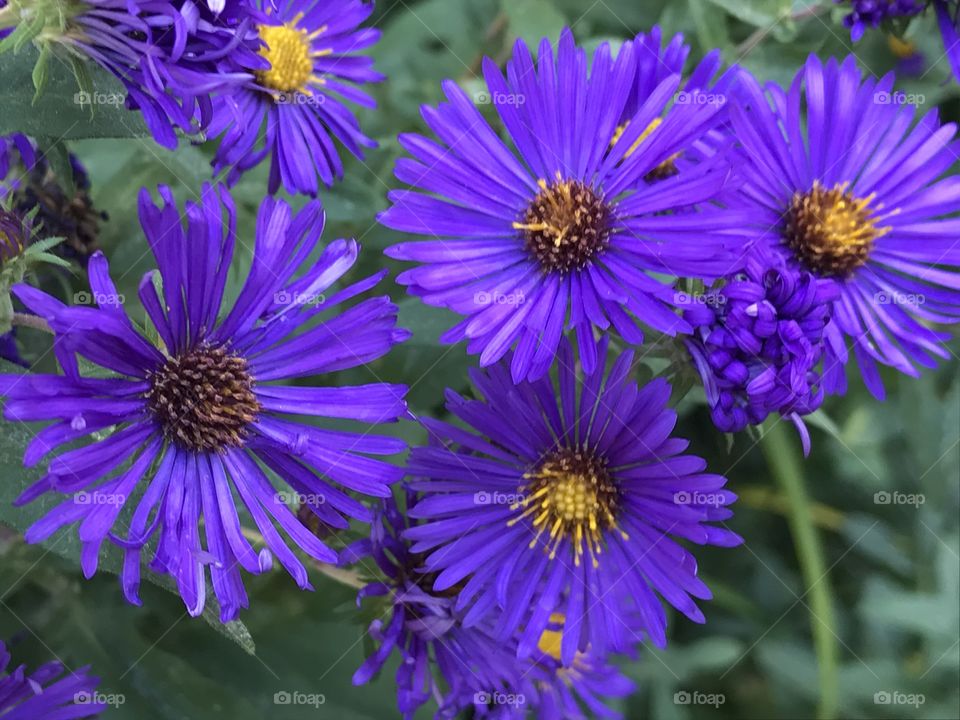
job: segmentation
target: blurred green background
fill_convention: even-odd
[[[851,393],[829,400],[813,420],[813,453],[803,462],[795,435],[780,424],[764,439],[744,433],[732,442],[715,431],[696,390],[681,400],[679,429],[742,498],[729,525],[747,540],[740,549],[697,549],[702,575],[715,594],[702,627],[674,615],[668,651],[643,648],[638,661],[624,665],[640,691],[617,706],[630,718],[959,718],[960,699],[960,342],[953,341],[951,362],[917,380],[886,374],[889,400],[878,404],[851,373]],[[125,702],[106,717],[155,720],[298,718],[379,719],[397,717],[391,667],[369,687],[353,688],[349,679],[369,648],[361,633],[372,612],[357,613],[352,591],[314,572],[315,593],[302,593],[283,573],[247,580],[252,606],[227,632],[187,616],[178,597],[145,581],[142,609],[126,605],[108,568],[89,583],[78,572],[75,537],[58,536],[45,547],[27,547],[16,532],[41,509],[11,512],[9,502],[37,473],[20,468],[25,430],[5,425],[1,428],[0,637],[16,639],[15,659],[36,664],[58,656],[72,668],[91,663],[104,692],[123,694]],[[356,277],[383,266],[382,249],[400,238],[374,221],[392,187],[397,133],[422,130],[418,106],[440,100],[440,80],[454,78],[472,92],[482,88],[478,73],[484,54],[504,62],[516,37],[533,41],[569,25],[582,45],[617,42],[659,23],[667,37],[681,31],[692,46],[691,64],[714,46],[764,80],[788,81],[809,53],[842,57],[855,50],[863,70],[879,75],[898,67],[904,50],[883,31],[871,32],[854,48],[840,22],[844,10],[828,2],[770,0],[381,0],[373,20],[384,36],[372,52],[389,81],[373,90],[381,106],[360,116],[364,127],[381,145],[362,161],[347,160],[345,182],[321,195],[328,214],[326,237],[357,237],[364,246]],[[209,177],[210,147],[185,145],[170,153],[144,139],[80,139],[68,142],[92,175],[94,203],[109,214],[99,236],[124,295],[135,299],[137,282],[151,264],[135,215],[138,187],[171,184],[180,199],[190,198]],[[414,330],[414,339],[369,370],[347,374],[354,381],[366,374],[411,385],[410,404],[415,413],[440,416],[443,386],[465,390],[468,359],[462,347],[439,347],[436,338],[451,318],[413,302],[387,282],[401,306],[401,324]],[[899,29],[921,57],[898,75],[898,89],[922,96],[924,110],[938,109],[947,120],[960,117],[960,92],[951,78],[932,16]],[[5,57],[0,65],[5,87],[14,89],[0,128],[4,133],[47,118],[29,104],[31,88],[19,89],[27,59]],[[266,186],[266,166],[246,176],[234,191],[241,209],[241,238],[251,241],[254,212]],[[323,695],[323,705],[290,707],[275,703],[276,692]],[[43,369],[52,369],[41,338],[23,332],[28,354]],[[73,81],[54,67],[54,103]],[[54,291],[64,294],[84,288],[82,279],[69,277]],[[396,429],[413,443],[424,439],[413,424]]]

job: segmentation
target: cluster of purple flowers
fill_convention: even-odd
[[[123,0],[75,0],[53,17],[44,17],[49,6],[37,0],[13,0],[0,10],[0,28],[29,33],[69,59],[84,58],[105,68],[123,84],[126,107],[139,111],[154,140],[168,149],[177,146],[177,132],[194,136],[202,131],[221,140],[213,163],[217,171],[227,170],[229,183],[270,156],[269,193],[275,193],[281,186],[290,192],[315,196],[321,183],[328,186],[342,176],[343,167],[335,140],[356,156],[376,144],[362,132],[348,104],[372,107],[375,101],[356,86],[384,79],[372,69],[372,60],[359,53],[379,39],[379,30],[360,27],[374,9],[367,0],[235,0],[206,3],[199,0],[142,2]]]
[[[868,30],[884,27],[890,28],[894,33],[891,37],[895,51],[902,42],[899,37],[905,24],[911,19],[923,13],[932,6],[936,17],[944,47],[944,52],[955,78],[960,82],[960,3],[955,0],[834,0],[837,4],[849,6],[849,13],[843,18],[843,23],[849,30],[853,42],[858,42]],[[923,64],[923,58],[914,51],[906,54],[910,62],[902,63],[905,70],[915,69],[917,64]],[[911,48],[912,44],[907,42],[907,47]]]
[[[401,134],[397,180],[380,222],[417,238],[386,249],[387,256],[412,263],[397,279],[414,296],[462,317],[441,338],[479,356],[470,397],[446,391],[447,419],[419,418],[430,443],[412,449],[404,468],[388,461],[407,445],[377,426],[411,418],[401,384],[343,385],[327,375],[379,360],[407,338],[390,297],[367,297],[388,271],[342,284],[361,251],[353,239],[321,243],[325,215],[317,199],[299,209],[268,196],[256,216],[251,266],[237,294],[226,292],[239,233],[234,202],[225,186],[204,185],[197,200],[177,205],[169,188],[139,193],[140,221],[157,269],[142,278],[138,294],[150,330],[134,324],[101,253],[92,253],[87,267],[93,306],[71,306],[23,281],[11,287],[17,301],[51,330],[62,374],[0,374],[6,421],[46,423],[25,449],[24,465],[48,464],[16,503],[58,499],[25,535],[33,543],[76,525],[84,575],[94,575],[106,544],[123,555],[120,583],[127,600],[138,605],[142,569],[171,577],[192,616],[202,613],[211,588],[225,623],[249,605],[243,579],[281,565],[301,589],[311,589],[308,564],[357,566],[372,574],[357,600],[379,598],[384,613],[367,630],[378,647],[353,677],[365,684],[397,653],[398,710],[408,719],[433,698],[443,719],[465,710],[490,718],[617,716],[604,702],[633,691],[613,657],[667,644],[667,608],[704,623],[700,601],[711,599],[689,545],[737,546],[742,540],[728,525],[736,497],[678,433],[667,380],[637,384],[634,371],[651,329],[684,353],[688,372],[698,372],[716,428],[732,433],[777,416],[795,423],[809,452],[804,416],[818,410],[827,394],[844,392],[850,348],[869,390],[882,399],[881,365],[914,375],[948,353],[936,324],[960,322],[960,250],[955,241],[960,182],[946,174],[958,151],[955,125],[878,98],[893,91],[893,76],[864,79],[854,60],[808,60],[788,88],[765,86],[711,52],[684,78],[689,46],[654,29],[614,49],[604,42],[590,57],[568,30],[532,51],[521,40],[503,71],[489,58],[482,64],[493,113],[484,115],[456,83],[444,83],[445,102],[421,112],[432,135]],[[371,107],[373,100],[355,86],[383,79],[360,52],[377,41],[378,31],[362,27],[373,7],[360,0],[292,0],[174,5],[81,0],[60,40],[115,73],[160,144],[175,145],[175,128],[220,137],[213,164],[231,182],[270,156],[269,190],[314,195],[344,174],[337,143],[356,155],[372,145],[345,102]],[[0,139],[0,176],[36,161],[34,144],[20,135]],[[919,5],[860,2],[850,22],[854,34]],[[0,270],[23,250],[14,218],[0,215]],[[328,538],[354,520],[370,524],[369,536],[342,549]],[[11,197],[22,191],[24,174],[3,183]],[[345,430],[341,421],[363,422],[373,430]]]

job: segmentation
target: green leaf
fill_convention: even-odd
[[[501,7],[503,12],[507,18],[510,31],[516,37],[520,38],[533,48],[545,37],[555,41],[567,23],[566,18],[547,0],[503,0]]]
[[[40,149],[48,161],[66,197],[73,197],[76,192],[73,174],[73,169],[70,159],[70,153],[65,143],[52,138],[37,138]]]
[[[49,44],[44,44],[32,72],[32,76],[33,84],[35,89],[34,102],[38,100],[46,86],[49,76],[48,71],[51,52]]]
[[[753,0],[747,3],[740,0],[706,0],[731,15],[748,24],[761,28],[766,28],[773,32],[776,25],[790,17],[792,4],[791,0]]]
[[[91,80],[87,87],[77,81],[85,75],[77,66],[59,62],[49,63],[41,78],[45,86],[43,94],[38,97],[34,93],[35,71],[40,55],[35,47],[30,46],[18,53],[0,55],[0,75],[4,80],[4,110],[0,115],[0,134],[19,132],[35,137],[50,137],[58,139],[148,137],[149,133],[139,114],[125,108],[121,99],[126,96],[122,85],[111,75],[97,66],[87,66],[86,76]],[[94,97],[110,99],[93,107],[82,101]]]

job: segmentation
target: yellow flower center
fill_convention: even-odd
[[[280,25],[259,25],[259,34],[265,45],[259,52],[270,64],[270,69],[257,71],[256,75],[260,84],[280,93],[297,92],[309,94],[308,82],[312,79],[313,61],[311,51],[311,38],[305,30],[297,28],[294,23]]]
[[[871,206],[874,195],[857,199],[847,189],[847,183],[839,184],[828,190],[817,181],[807,193],[796,192],[787,213],[783,234],[784,242],[793,252],[798,261],[811,271],[821,276],[846,278],[867,261],[875,240],[888,232],[891,227],[878,227]]]
[[[619,502],[619,491],[607,471],[606,462],[583,450],[562,449],[550,455],[536,470],[524,475],[525,483],[518,489],[521,500],[511,506],[511,510],[523,510],[507,523],[511,526],[529,517],[537,533],[528,546],[533,550],[546,532],[548,536],[545,542],[550,559],[554,559],[563,540],[568,539],[573,547],[575,564],[579,566],[583,554],[589,554],[595,568],[605,543],[604,532],[617,528],[616,513]],[[627,534],[620,531],[625,539]]]
[[[554,625],[558,625],[561,629],[554,630],[549,628],[543,631],[539,640],[538,647],[541,653],[559,661],[561,658],[561,644],[563,632],[562,627],[565,621],[565,616],[561,613],[552,613],[550,617],[550,623]]]
[[[513,228],[520,231],[527,249],[545,271],[567,272],[585,267],[592,258],[606,247],[613,218],[612,208],[598,191],[578,180],[564,180],[558,171],[555,183],[549,184],[543,178],[538,181],[540,191],[523,214],[522,221],[513,222]]]
[[[679,173],[675,163],[682,153],[673,154],[649,171],[644,177],[645,182],[651,183],[674,176]],[[624,159],[630,157],[640,146],[663,122],[661,118],[654,118],[624,155]],[[630,124],[629,120],[616,128],[610,143],[611,148],[619,141]]]

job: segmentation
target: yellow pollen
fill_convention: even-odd
[[[610,232],[613,215],[612,208],[598,191],[578,180],[564,179],[558,171],[555,182],[550,184],[544,179],[537,180],[540,191],[532,201],[520,220],[513,222],[513,228],[520,231],[526,247],[532,256],[538,260],[545,271],[557,271],[563,273],[582,268],[598,253],[605,249]]]
[[[528,519],[535,534],[528,545],[532,549],[542,542],[551,560],[555,559],[562,542],[568,539],[574,554],[574,564],[579,566],[583,555],[588,554],[595,568],[599,564],[598,556],[602,553],[608,531],[616,530],[626,539],[626,534],[617,528],[616,513],[619,501],[619,491],[607,471],[605,462],[582,450],[563,448],[553,453],[536,469],[524,475],[524,482],[519,489],[520,501],[511,506],[512,510],[521,511],[507,522],[510,527]]]
[[[895,56],[901,59],[907,59],[913,56],[916,52],[916,45],[911,41],[899,38],[891,33],[888,37],[888,47]]]
[[[565,616],[561,613],[553,613],[550,617],[550,623],[561,628],[556,630],[549,628],[543,631],[538,643],[538,648],[541,653],[559,661],[561,656],[562,627],[565,621]]]
[[[817,181],[809,192],[795,194],[785,216],[783,235],[784,242],[805,267],[818,275],[830,277],[847,277],[867,262],[875,240],[890,231],[890,226],[878,226],[875,214],[883,206],[871,207],[876,195],[858,199],[849,192],[847,183],[838,184],[828,190]]]
[[[309,95],[309,85],[313,70],[312,58],[322,54],[312,50],[310,39],[306,31],[296,27],[295,23],[281,25],[259,25],[259,34],[266,46],[260,49],[260,53],[270,64],[270,69],[257,71],[256,76],[261,85],[279,93],[300,92]]]
[[[643,178],[648,182],[653,182],[671,177],[678,173],[675,163],[682,153],[673,154],[649,171]],[[624,155],[624,159],[630,157],[651,134],[662,125],[662,119],[658,117],[653,119]],[[630,124],[629,120],[616,128],[614,135],[610,143],[611,149],[620,139]]]

